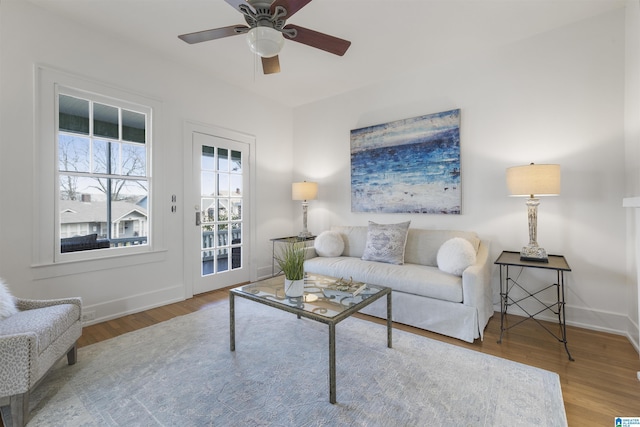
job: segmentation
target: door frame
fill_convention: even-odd
[[[193,259],[191,245],[195,243],[189,241],[195,221],[195,206],[200,204],[199,200],[193,200],[193,186],[196,185],[192,167],[193,151],[192,137],[194,133],[199,133],[248,144],[249,149],[248,162],[249,184],[250,188],[248,199],[249,205],[247,222],[249,226],[249,240],[244,247],[248,251],[246,258],[248,272],[251,281],[257,280],[257,272],[255,258],[256,226],[256,179],[255,136],[248,134],[212,125],[190,121],[185,121],[183,127],[183,195],[184,199],[183,208],[183,271],[185,299],[193,297],[194,293],[194,275],[201,267],[201,259]]]

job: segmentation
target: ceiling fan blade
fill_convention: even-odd
[[[242,25],[236,25],[214,29],[207,30],[186,34],[181,35],[177,36],[182,40],[190,44],[198,43],[212,40],[241,34],[241,32],[236,31],[236,28],[244,29],[249,27]]]
[[[276,6],[280,6],[284,7],[287,11],[286,19],[288,19],[297,12],[313,0],[275,0],[271,6],[271,12],[274,13]],[[233,0],[225,0],[229,2]]]
[[[294,29],[298,32],[295,38],[291,38],[289,39],[312,47],[317,48],[336,55],[343,56],[352,43],[346,40],[335,37],[299,26],[289,24],[284,27],[286,29]]]
[[[262,60],[263,72],[265,75],[268,74],[278,73],[280,72],[280,68],[279,59],[277,55],[269,58],[261,57]]]
[[[245,4],[246,5],[251,9],[253,10],[253,7],[245,0],[225,0],[225,2],[226,2],[237,10],[241,12],[242,12],[239,7],[241,4]]]

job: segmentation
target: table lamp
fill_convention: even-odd
[[[545,249],[538,246],[537,239],[537,210],[539,203],[537,196],[547,196],[558,195],[560,192],[560,165],[552,164],[536,164],[532,163],[529,165],[518,166],[507,168],[506,173],[506,180],[509,191],[512,196],[527,196],[529,197],[526,203],[528,211],[529,244],[523,247],[520,254],[521,260],[544,262],[548,262],[548,257]]]
[[[301,182],[292,183],[292,200],[298,200],[302,201],[303,217],[303,229],[297,237],[307,239],[313,235],[307,230],[307,222],[308,200],[313,200],[317,198],[318,184],[315,182],[310,182],[305,181]]]

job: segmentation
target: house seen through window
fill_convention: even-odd
[[[147,245],[149,237],[149,186],[149,138],[150,109],[132,107],[125,103],[110,99],[106,101],[88,94],[61,91],[58,95],[58,114],[57,137],[58,216],[60,253],[125,247],[135,245]]]

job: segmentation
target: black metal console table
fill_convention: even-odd
[[[498,343],[502,343],[503,332],[512,328],[529,319],[533,319],[548,332],[559,341],[563,343],[570,361],[574,360],[569,351],[567,344],[565,305],[564,271],[572,271],[563,255],[548,255],[548,262],[529,261],[521,260],[519,252],[503,251],[495,262],[500,268],[501,331]],[[514,279],[510,274],[510,267],[517,267],[519,272],[526,268],[536,268],[556,271],[556,282],[533,293],[524,288],[517,280],[519,275]],[[548,309],[557,315],[560,328],[560,337],[534,317]],[[510,326],[506,327],[505,322],[508,306],[515,305],[527,314],[527,317]],[[548,289],[556,287],[557,301],[552,303],[544,303],[537,295]],[[536,299],[544,308],[534,313],[530,313],[520,303],[531,298]],[[526,293],[522,298],[515,299],[509,295],[514,286]]]
[[[281,271],[275,272],[276,244],[277,243],[303,242],[304,242],[305,246],[312,244],[317,236],[313,235],[312,236],[306,237],[294,236],[273,238],[269,240],[272,242],[272,277],[276,275],[281,273]]]

